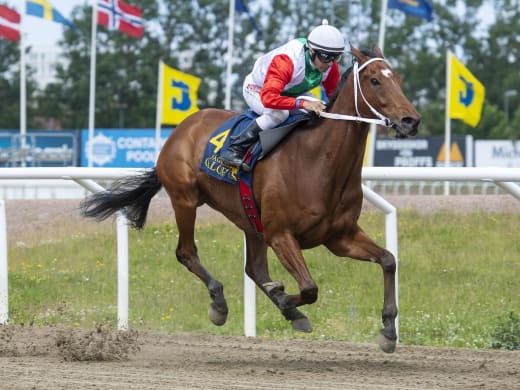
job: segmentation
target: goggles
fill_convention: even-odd
[[[319,60],[324,63],[337,62],[341,56],[341,54],[339,53],[330,53],[322,52],[315,50],[314,51]]]

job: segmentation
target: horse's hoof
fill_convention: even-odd
[[[208,316],[212,323],[218,326],[220,326],[224,325],[227,319],[227,313],[224,313],[220,312],[211,305],[210,306],[208,310]]]
[[[380,333],[377,340],[380,347],[385,353],[392,353],[395,351],[396,345],[396,340],[391,340],[386,337],[381,333]]]
[[[297,319],[293,320],[292,321],[292,326],[294,330],[308,333],[312,332],[312,327],[310,321],[305,317]]]

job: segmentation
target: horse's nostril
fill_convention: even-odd
[[[416,118],[410,117],[405,117],[402,119],[402,123],[407,126],[411,128],[415,128],[419,125],[420,121],[421,120]]]
[[[401,122],[403,127],[403,129],[407,131],[408,135],[413,136],[415,136],[417,133],[418,126],[420,122],[420,118],[408,117],[404,117]]]

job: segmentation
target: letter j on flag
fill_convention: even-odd
[[[481,82],[450,52],[448,52],[448,65],[450,68],[448,91],[449,89],[449,118],[462,120],[472,127],[476,127],[480,121],[482,109],[485,97],[485,89]]]
[[[197,94],[201,79],[197,77],[180,71],[163,64],[162,73],[163,75],[161,88],[162,92],[162,100],[161,124],[175,125],[178,124],[190,115],[198,111],[197,100]]]

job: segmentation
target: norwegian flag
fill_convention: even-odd
[[[0,5],[0,37],[2,37],[16,42],[20,40],[20,25],[21,17],[19,13],[15,10],[4,5]]]
[[[133,37],[139,38],[143,36],[144,32],[144,29],[141,9],[135,6],[126,3],[120,0],[98,0],[98,24],[106,27],[110,30],[117,30]]]

